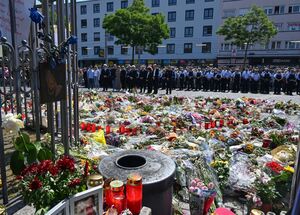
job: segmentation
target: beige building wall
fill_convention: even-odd
[[[222,16],[221,25],[227,17],[243,15],[250,9],[252,5],[256,5],[262,7],[278,29],[278,34],[266,45],[254,44],[249,51],[249,58],[253,59],[252,61],[259,63],[259,62],[268,64],[275,63],[292,63],[290,64],[300,63],[300,0],[221,0],[221,18]],[[238,58],[243,57],[244,51],[237,47],[231,45],[230,42],[226,42],[223,37],[219,37],[218,42],[219,49],[218,53],[219,63],[229,63],[228,58]]]

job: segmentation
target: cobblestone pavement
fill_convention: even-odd
[[[230,93],[216,92],[188,91],[178,91],[174,90],[172,93],[172,96],[187,96],[192,98],[200,96],[205,97],[211,97],[230,98],[235,99],[243,97],[247,97],[259,99],[265,99],[279,101],[283,101],[288,102],[286,101],[292,100],[293,102],[300,103],[300,96],[298,95],[288,96],[283,94],[281,95],[265,94],[237,93]],[[15,213],[15,215],[30,215],[34,214],[34,208],[30,207],[31,206],[27,206]],[[290,121],[295,122],[299,119],[297,116],[290,116],[288,117]],[[162,96],[166,95],[164,90],[160,90],[158,96]],[[85,89],[81,88],[80,91],[85,91],[88,89]],[[100,89],[98,93],[103,93]],[[121,95],[125,93],[116,93]],[[108,92],[109,93],[112,91]]]

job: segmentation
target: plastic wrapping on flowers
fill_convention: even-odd
[[[272,203],[275,211],[287,207],[287,195],[282,186],[290,189],[296,150],[296,145],[299,138],[299,126],[292,124],[297,122],[297,119],[293,121],[300,112],[300,104],[288,103],[276,103],[258,99],[246,98],[234,99],[171,97],[164,96],[160,97],[123,95],[100,95],[97,91],[81,92],[80,113],[80,121],[82,125],[80,133],[82,143],[77,153],[90,159],[100,159],[116,151],[126,149],[136,149],[157,150],[171,157],[177,163],[175,191],[176,202],[190,202],[189,184],[192,178],[198,178],[205,184],[212,182],[215,186],[216,195],[210,211],[217,207],[226,205],[227,197],[234,197],[238,202],[241,197],[248,199],[247,205],[249,210],[253,207],[259,207],[263,204]],[[267,162],[274,162],[282,167],[275,172],[267,166]],[[272,185],[273,190],[268,190],[266,185]],[[263,174],[255,174],[257,170],[262,170]]]

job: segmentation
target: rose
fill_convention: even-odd
[[[76,186],[80,185],[81,181],[81,179],[77,178],[73,179],[73,180],[69,182],[68,186],[72,188],[72,187],[76,187]]]
[[[29,187],[32,191],[37,190],[42,187],[42,183],[36,176],[31,182],[29,185]]]

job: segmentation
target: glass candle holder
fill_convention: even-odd
[[[111,204],[117,209],[118,213],[120,213],[124,210],[126,209],[126,198],[124,194],[124,186],[123,182],[118,180],[115,180],[110,183],[111,193]]]
[[[139,215],[140,211],[142,208],[142,177],[141,175],[137,173],[132,173],[134,174],[130,174],[127,179],[126,189],[126,193],[127,205],[128,209],[134,214],[132,215]]]

